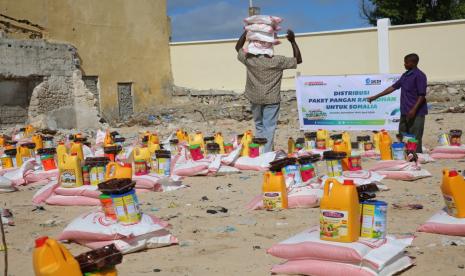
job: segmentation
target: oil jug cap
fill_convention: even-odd
[[[453,177],[458,176],[458,172],[454,170],[453,170],[449,172],[449,177]]]
[[[71,153],[71,156],[77,156],[77,152],[73,152],[75,153]]]
[[[122,167],[131,168],[132,168],[132,164],[130,163],[123,163]]]
[[[48,236],[44,236],[37,238],[35,241],[35,247],[38,248],[43,246],[48,239]]]
[[[354,181],[350,179],[345,179],[343,185],[354,185]]]

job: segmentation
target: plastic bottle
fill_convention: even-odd
[[[176,131],[176,135],[179,142],[188,142],[189,140],[189,138],[185,131],[181,130],[183,129],[179,129]]]
[[[289,137],[288,140],[288,153],[289,155],[294,153],[295,151],[295,142],[293,138],[291,137]]]
[[[392,147],[391,149],[392,141],[390,135],[386,131],[382,131],[380,137],[379,144],[379,148],[381,156],[381,160],[392,160]]]
[[[453,170],[449,171],[447,170],[443,170],[443,178],[441,186],[441,190],[443,194],[444,200],[447,208],[446,209],[448,214],[457,218],[465,218],[465,180],[457,171]]]
[[[76,154],[80,161],[81,162],[85,161],[84,160],[84,157],[82,145],[80,142],[74,142],[71,147],[70,150],[70,154]]]
[[[36,151],[43,148],[43,139],[42,135],[38,134],[36,134],[32,136],[32,140],[34,144],[35,142],[35,149]]]
[[[360,208],[358,194],[356,187],[352,180],[345,180],[343,185],[334,178],[329,178],[325,183],[323,196],[320,205],[320,239],[329,241],[342,242],[353,242],[358,240],[360,233],[361,220],[360,213]],[[332,185],[330,190],[331,183]]]
[[[333,149],[334,152],[342,152],[346,153],[346,157],[341,160],[342,167],[343,171],[348,171],[350,166],[349,163],[349,157],[350,155],[348,153],[348,146],[345,141],[341,140],[334,142]]]
[[[134,160],[141,161],[143,160],[144,161],[148,164],[152,163],[151,162],[151,156],[149,148],[145,147],[135,147],[133,153]]]
[[[83,185],[83,178],[81,165],[81,161],[77,155],[77,153],[73,153],[72,155],[64,154],[63,163],[59,170],[60,174],[61,186],[66,188],[70,188],[79,187]]]
[[[59,142],[59,143],[56,149],[57,155],[58,167],[61,168],[63,166],[64,162],[64,155],[68,153],[66,146],[65,147],[64,142]]]
[[[251,130],[247,130],[242,137],[241,141],[242,147],[241,156],[249,156],[249,146],[252,142],[253,138],[253,134]]]
[[[104,146],[109,146],[113,144],[113,140],[109,130],[106,130],[104,141]]]
[[[345,131],[342,134],[342,139],[345,143],[347,146],[347,152],[346,150],[347,156],[350,156],[352,151],[352,146],[350,133]]]
[[[263,205],[265,209],[270,210],[280,209],[284,209],[288,208],[288,198],[287,189],[284,177],[282,172],[271,172],[267,171],[269,172],[265,172],[262,190],[263,194]]]
[[[220,154],[224,154],[225,153],[224,144],[224,139],[221,132],[219,132],[214,135],[214,142],[218,144],[220,147]]]
[[[204,152],[204,138],[202,132],[198,131],[194,134],[189,136],[189,145],[200,145],[201,151]]]
[[[111,162],[107,164],[105,172],[105,180],[123,178],[127,178],[131,179],[132,177],[132,165],[128,163]]]
[[[325,140],[325,144],[326,148],[330,147],[329,135],[328,131],[323,129],[319,129],[317,132],[317,140]]]
[[[33,263],[34,271],[36,276],[59,276],[63,275],[70,276],[83,276],[79,264],[66,248],[60,243],[55,240],[44,236],[46,237],[41,237],[35,240],[35,247],[33,251]]]
[[[381,136],[381,132],[383,132],[384,131],[383,129],[380,133],[379,131],[373,131],[373,144],[375,152],[379,153],[380,151],[380,144]]]

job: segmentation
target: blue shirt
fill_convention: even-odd
[[[401,89],[401,98],[400,103],[401,115],[407,115],[415,105],[417,101],[419,96],[426,96],[427,78],[425,74],[418,68],[414,68],[404,73],[398,81],[391,86],[395,89]],[[428,114],[427,105],[426,101],[417,109],[417,116],[423,116]]]

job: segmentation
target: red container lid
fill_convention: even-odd
[[[453,170],[449,172],[449,177],[453,177],[458,176],[458,172],[454,170]]]
[[[123,165],[121,166],[128,168],[132,168],[132,164],[130,163],[123,163]]]
[[[43,246],[48,239],[48,236],[44,236],[37,238],[35,241],[35,247],[38,248]]]
[[[354,181],[349,179],[345,179],[343,185],[354,185]]]

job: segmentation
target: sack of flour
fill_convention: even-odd
[[[254,55],[265,55],[272,56],[274,55],[274,51],[273,44],[268,42],[254,41],[250,41],[249,44],[245,50],[246,53]]]
[[[275,26],[281,23],[284,20],[281,18],[276,16],[262,15],[254,15],[244,19],[244,22],[249,25],[252,24],[264,24],[272,26]]]
[[[272,26],[264,24],[252,24],[244,27],[245,30],[251,32],[255,32],[270,33],[268,34],[274,33],[277,31],[281,30],[281,27],[277,26]]]

